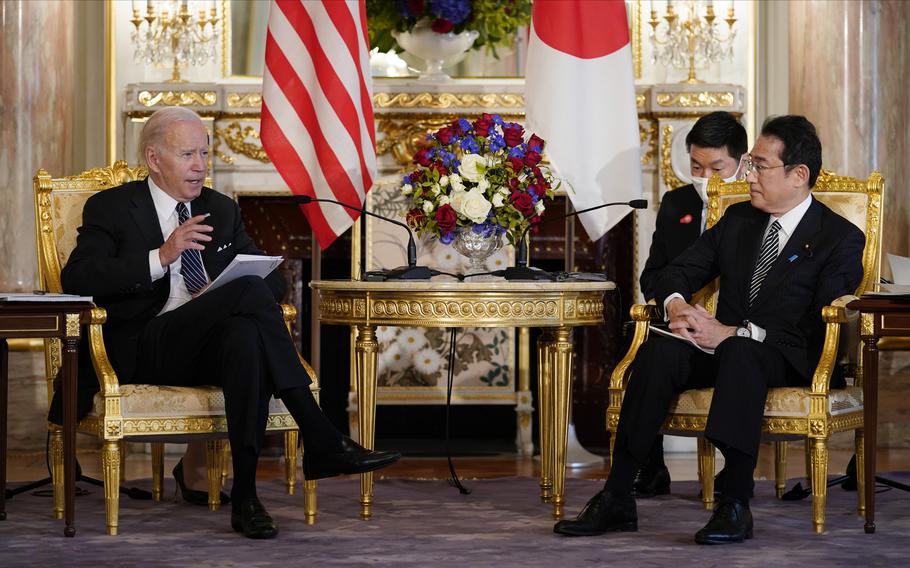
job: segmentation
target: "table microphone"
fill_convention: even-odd
[[[645,209],[648,203],[647,199],[636,199],[626,202],[611,202],[568,213],[557,217],[549,217],[528,225],[522,233],[520,238],[516,254],[516,266],[507,268],[503,273],[505,280],[556,280],[557,276],[546,271],[528,266],[528,252],[527,243],[525,238],[528,231],[535,226],[575,216],[610,206],[623,205],[638,209]]]
[[[364,207],[352,205],[326,198],[316,198],[305,195],[293,195],[292,200],[298,204],[308,204],[314,202],[332,203],[403,227],[408,232],[407,257],[408,265],[389,270],[371,271],[371,274],[375,274],[383,280],[428,280],[434,273],[427,267],[418,266],[416,244],[412,231],[405,223],[368,211]]]

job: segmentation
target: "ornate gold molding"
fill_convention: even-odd
[[[665,92],[657,93],[656,100],[660,106],[669,107],[693,108],[712,107],[732,107],[736,99],[734,92],[717,92],[703,91],[701,92]]]
[[[643,147],[647,141],[647,150],[642,152],[641,161],[641,165],[648,165],[654,160],[657,150],[657,134],[658,130],[656,121],[650,120],[646,128],[640,119],[639,124],[640,143]]]
[[[66,176],[61,179],[68,180],[88,180],[97,181],[99,186],[110,187],[117,186],[127,182],[143,178],[148,175],[148,171],[145,165],[141,165],[131,168],[125,160],[118,160],[111,166],[100,167],[91,169],[76,175]],[[39,170],[39,175],[46,172]]]
[[[262,94],[259,92],[247,92],[245,93],[228,93],[226,97],[227,105],[230,108],[260,108],[262,103]]]
[[[165,106],[211,106],[217,103],[217,91],[151,91],[143,90],[138,95],[137,99],[139,103],[146,107]]]
[[[661,137],[661,155],[660,170],[664,183],[668,190],[672,190],[685,184],[677,177],[673,171],[672,162],[672,139],[673,127],[670,123],[663,126]]]
[[[643,93],[636,93],[636,107],[639,111],[645,108],[646,100],[646,95]]]
[[[524,95],[519,94],[497,93],[436,93],[424,92],[422,93],[377,93],[373,94],[374,108],[379,109],[411,109],[415,108],[436,109],[463,108],[470,107],[523,109],[525,105]]]
[[[77,313],[70,314],[66,314],[66,325],[65,323],[66,331],[66,337],[77,338],[80,336],[80,315]]]
[[[223,140],[233,152],[264,163],[271,163],[270,159],[260,144],[253,142],[246,142],[247,137],[258,141],[260,136],[258,130],[251,126],[244,127],[237,121],[233,121],[223,128],[215,128],[215,136],[214,153],[222,160],[230,164],[234,161],[233,157],[228,156],[219,151],[220,141]]]

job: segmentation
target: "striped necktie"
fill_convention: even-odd
[[[756,299],[764,279],[771,268],[779,253],[779,238],[778,234],[781,227],[779,221],[775,220],[770,227],[767,234],[764,239],[751,281],[749,292],[749,306],[751,307]]]
[[[181,254],[181,272],[187,289],[191,295],[195,294],[208,283],[205,271],[203,265],[200,251],[193,249],[186,249]],[[185,203],[179,202],[177,205],[178,218],[181,225],[189,219],[189,214]]]

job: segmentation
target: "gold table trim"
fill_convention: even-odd
[[[571,333],[573,327],[602,324],[603,318],[603,294],[616,288],[612,282],[512,282],[496,280],[483,282],[425,281],[371,282],[351,281],[312,281],[309,286],[318,293],[316,310],[320,323],[352,326],[358,331],[355,346],[355,380],[361,443],[368,448],[374,448],[378,345],[375,336],[376,326],[383,325],[435,327],[539,327],[545,330],[538,341],[541,445],[540,499],[553,505],[553,517],[559,520],[563,515],[567,434],[571,389],[573,347]],[[361,517],[366,520],[372,516],[372,473],[361,474]]]

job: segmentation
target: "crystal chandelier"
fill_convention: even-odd
[[[133,0],[132,19],[133,26],[132,39],[135,46],[134,58],[137,63],[156,64],[173,63],[171,82],[180,82],[180,66],[201,65],[216,59],[216,48],[219,36],[217,24],[219,20],[214,0],[210,1],[166,0],[147,0],[145,16],[141,15],[137,2]]]
[[[686,18],[676,11],[672,1],[668,0],[662,22],[658,16],[652,0],[649,23],[651,27],[650,38],[653,47],[652,62],[682,69],[688,67],[688,79],[682,82],[691,83],[701,83],[696,77],[696,67],[704,67],[725,58],[732,58],[733,43],[736,33],[733,27],[736,21],[732,0],[724,20],[727,24],[726,37],[722,37],[714,10],[713,1],[687,0],[675,4],[682,4],[686,9]]]

